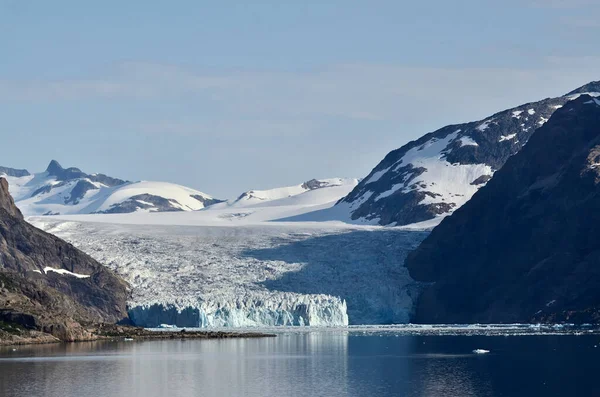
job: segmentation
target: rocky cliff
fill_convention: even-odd
[[[431,282],[419,298],[415,321],[428,323],[517,322],[600,322],[600,191],[600,100],[584,95],[567,103],[553,114],[549,121],[534,133],[525,147],[507,161],[490,182],[476,193],[471,200],[442,222],[407,259],[406,264],[412,277],[420,281]]]
[[[8,185],[5,179],[0,178],[0,322],[4,324],[14,324],[18,327],[48,333],[62,340],[86,339],[93,336],[81,326],[93,323],[114,323],[127,318],[126,301],[129,293],[127,284],[112,272],[90,257],[64,241],[32,226],[24,220],[8,192]]]

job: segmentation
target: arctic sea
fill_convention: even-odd
[[[10,347],[0,348],[0,396],[9,397],[25,396],[70,397],[88,396],[103,397],[126,396],[130,397],[253,396],[269,397],[304,396],[585,396],[600,395],[600,383],[597,378],[600,355],[600,334],[591,330],[565,332],[524,327],[508,330],[490,328],[463,330],[359,327],[348,329],[286,329],[277,331],[277,338],[213,340],[125,341]],[[489,350],[484,354],[473,353],[478,349]]]

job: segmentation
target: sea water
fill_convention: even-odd
[[[27,396],[68,397],[93,396],[98,397],[129,396],[157,397],[220,396],[259,396],[263,397],[304,396],[555,396],[600,395],[600,383],[597,379],[600,359],[600,335],[590,330],[557,333],[551,330],[514,332],[501,329],[483,330],[473,327],[467,332],[434,331],[425,329],[356,327],[348,329],[295,329],[277,330],[276,338],[246,339],[87,342],[67,344],[9,347],[0,348],[0,397]],[[478,349],[490,351],[485,354],[474,353]]]

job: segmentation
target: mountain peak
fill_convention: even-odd
[[[46,170],[50,175],[56,175],[65,169],[60,165],[60,163],[59,162],[55,160],[51,160]]]
[[[586,84],[566,94],[566,96],[577,95],[575,94],[592,93],[600,93],[600,81],[593,81],[591,82]]]

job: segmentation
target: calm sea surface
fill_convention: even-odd
[[[277,338],[222,340],[119,342],[103,342],[17,347],[0,349],[0,396],[94,397],[117,396],[167,397],[188,396],[418,396],[600,396],[600,335],[481,336],[445,336],[397,335],[393,333],[369,334],[341,331],[280,333]],[[478,355],[471,352],[478,348],[490,350],[489,354]]]

